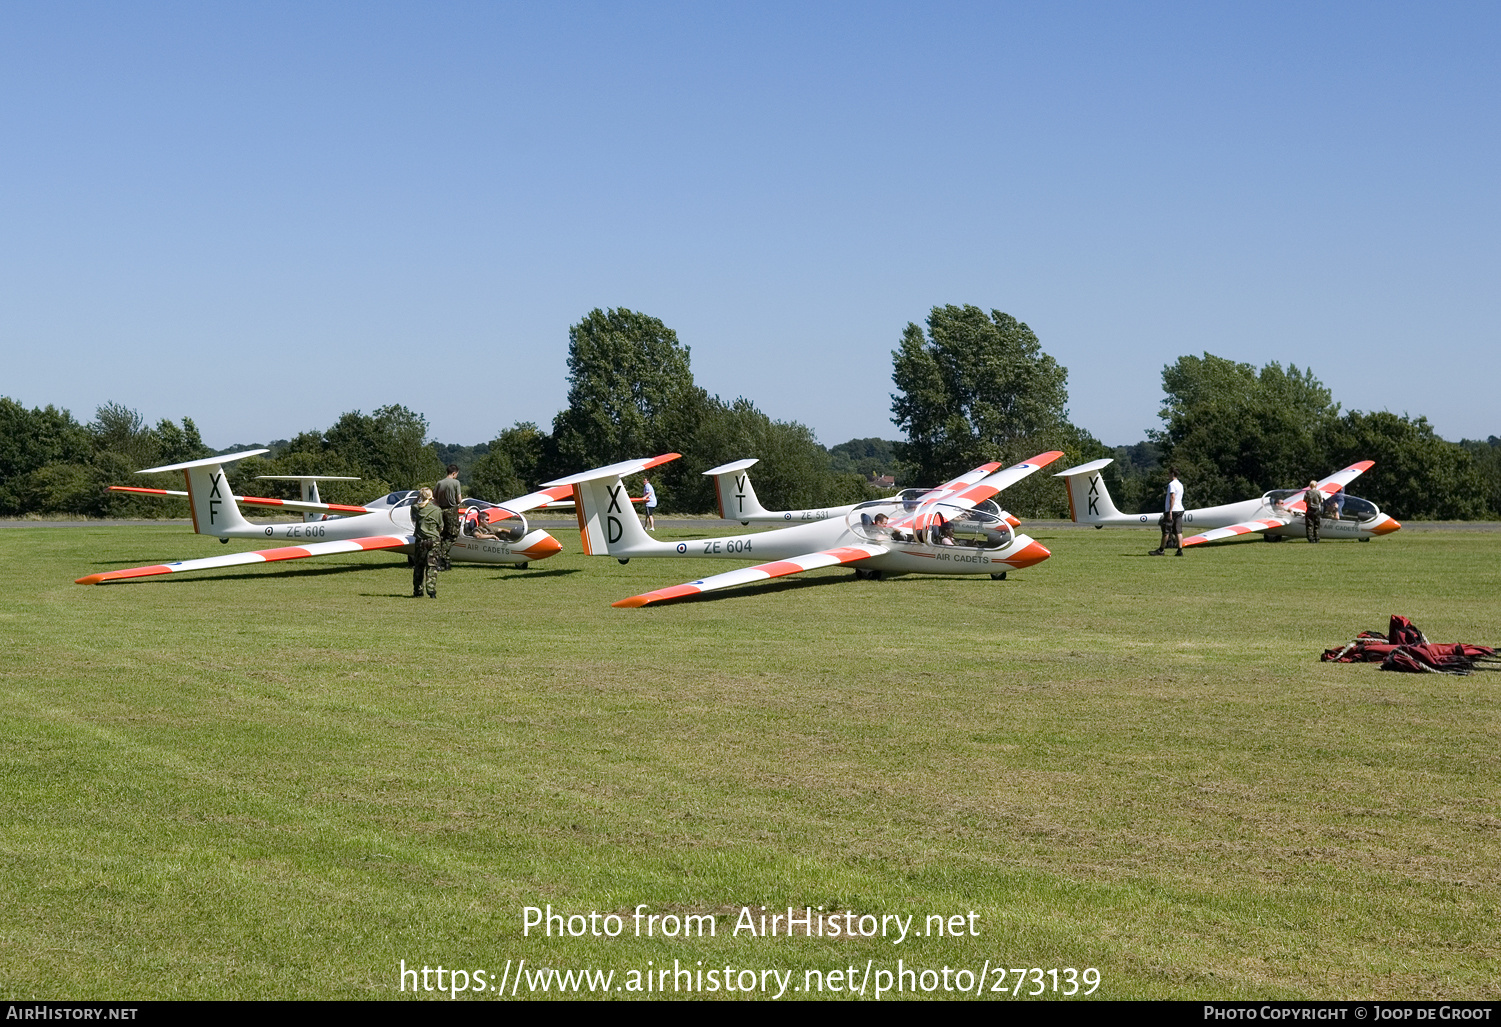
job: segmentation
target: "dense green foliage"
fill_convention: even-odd
[[[533,425],[518,425],[489,444],[493,458],[475,464],[479,481],[500,493],[499,485],[509,482],[519,491],[527,491],[544,479],[635,457],[678,451],[682,458],[661,467],[653,477],[663,511],[707,512],[716,508],[712,482],[701,472],[730,460],[754,455],[762,460],[754,472],[758,495],[770,508],[794,508],[859,501],[871,495],[861,475],[833,471],[828,454],[805,425],[774,421],[743,396],[729,403],[695,385],[688,350],[660,320],[628,309],[594,310],[569,330],[569,407],[555,417],[552,437],[543,437]]]
[[[555,417],[553,431],[560,467],[578,470],[675,449],[697,424],[708,402],[706,394],[694,384],[689,362],[689,349],[679,344],[675,333],[654,317],[624,309],[593,310],[569,330],[569,378],[568,407]]]
[[[952,305],[932,308],[926,330],[909,322],[894,357],[893,421],[906,432],[907,440],[897,446],[897,455],[914,467],[916,485],[935,485],[983,463],[994,461],[1009,465],[1045,451],[1058,450],[1065,454],[1049,467],[1060,468],[1105,454],[1109,450],[1067,419],[1067,370],[1045,353],[1032,329],[1002,311]],[[1026,518],[1067,516],[1066,494],[1046,475],[1035,474],[1007,490],[1002,501],[1008,510]]]
[[[271,456],[246,459],[229,467],[230,482],[238,494],[297,498],[296,482],[255,481],[258,475],[320,474],[359,477],[358,482],[329,482],[320,484],[320,494],[326,502],[358,503],[397,489],[409,489],[432,483],[445,473],[434,446],[427,441],[428,427],[424,416],[400,405],[390,405],[366,415],[358,411],[344,413],[328,431],[309,430],[298,434]]]
[[[29,409],[7,397],[0,397],[0,515],[51,513],[109,517],[184,515],[186,506],[180,501],[166,502],[107,490],[110,484],[182,489],[181,476],[165,475],[142,477],[133,473],[145,467],[175,463],[210,454],[192,420],[184,417],[180,425],[164,418],[151,428],[136,411],[112,402],[99,407],[94,421],[81,426],[68,411],[50,407]]]
[[[1183,357],[1164,369],[1163,429],[1152,436],[1160,451],[1157,465],[1122,468],[1124,509],[1156,509],[1171,465],[1178,466],[1191,506],[1209,506],[1251,498],[1273,488],[1295,487],[1362,459],[1376,463],[1351,489],[1397,518],[1464,519],[1501,515],[1501,507],[1486,503],[1496,490],[1467,448],[1436,437],[1426,420],[1382,412],[1341,412],[1328,390],[1308,371],[1272,363],[1260,369],[1207,354]]]

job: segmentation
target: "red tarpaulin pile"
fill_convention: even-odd
[[[1470,674],[1481,662],[1501,662],[1495,648],[1467,643],[1431,643],[1418,628],[1405,617],[1392,615],[1387,635],[1366,631],[1345,646],[1325,651],[1320,659],[1326,662],[1379,662],[1382,670]]]

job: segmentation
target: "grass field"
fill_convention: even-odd
[[[864,583],[837,569],[643,610],[612,610],[609,602],[736,564],[581,558],[576,532],[557,532],[566,552],[526,572],[464,567],[442,576],[440,601],[409,600],[410,571],[384,553],[85,588],[71,583],[83,573],[226,551],[182,529],[98,527],[2,531],[4,675],[0,688],[0,994],[8,998],[399,998],[401,964],[501,974],[510,959],[538,968],[638,971],[663,967],[792,972],[786,997],[805,997],[806,971],[966,968],[1097,968],[1100,998],[1500,998],[1501,835],[1500,672],[1463,678],[1319,664],[1318,652],[1403,612],[1438,640],[1501,643],[1501,534],[1408,531],[1370,544],[1237,543],[1151,560],[1147,531],[1038,531],[1054,558],[1008,579],[912,577]],[[886,915],[965,916],[959,935],[844,939],[732,935],[740,908]],[[525,906],[623,917],[620,937],[522,937]],[[714,938],[634,937],[631,913],[642,904],[650,915],[716,914]]]

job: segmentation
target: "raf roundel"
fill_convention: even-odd
[[[676,548],[677,552],[680,554],[686,553],[687,549],[686,543],[679,543]]]

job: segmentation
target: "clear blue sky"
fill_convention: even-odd
[[[425,413],[441,441],[479,443],[519,419],[547,425],[565,400],[567,328],[593,307],[625,306],[661,317],[691,349],[697,383],[727,399],[744,394],[774,417],[808,423],[826,445],[865,435],[890,436],[890,355],[905,324],[946,302],[1002,309],[1028,323],[1069,372],[1072,418],[1108,443],[1135,442],[1158,423],[1161,367],[1187,352],[1311,367],[1346,408],[1425,414],[1445,438],[1501,435],[1501,203],[1498,119],[1501,6],[1493,3],[523,4],[251,3],[6,3],[0,12],[0,392],[29,405],[58,403],[85,420],[107,399],[137,407],[149,418],[193,416],[211,445],[263,441],[330,424],[342,411],[400,402]]]

